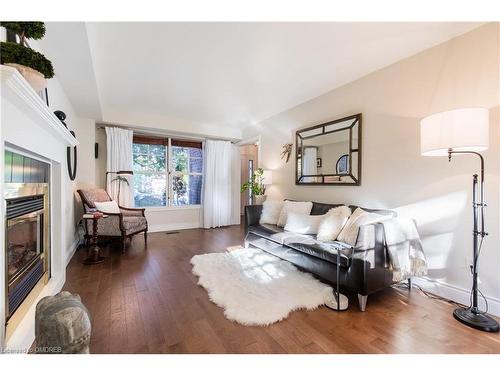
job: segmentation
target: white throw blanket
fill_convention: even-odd
[[[420,238],[415,224],[412,219],[404,218],[393,218],[393,219],[382,221],[385,233],[385,237],[393,272],[393,281],[398,282],[407,279],[412,276],[422,276],[427,274],[427,265]]]

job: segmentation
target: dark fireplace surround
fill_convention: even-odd
[[[5,177],[4,194],[6,210],[5,241],[5,258],[6,312],[7,322],[38,283],[46,283],[50,275],[50,244],[49,189],[49,164],[11,151],[5,151]]]

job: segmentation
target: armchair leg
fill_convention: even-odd
[[[146,245],[147,243],[147,231],[145,231],[144,234],[144,239]]]
[[[365,295],[358,294],[358,301],[360,310],[363,312],[366,310],[367,297],[369,296]]]
[[[411,278],[408,278],[407,280],[408,282],[408,286],[410,292],[412,289],[412,282]]]

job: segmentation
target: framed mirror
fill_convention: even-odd
[[[296,131],[296,185],[354,185],[359,186],[361,182],[361,130],[362,124],[361,113]]]

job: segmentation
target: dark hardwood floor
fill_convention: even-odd
[[[225,319],[221,309],[209,301],[205,290],[197,284],[197,279],[191,272],[190,258],[196,254],[225,251],[227,247],[242,245],[243,227],[236,226],[228,228],[207,230],[197,229],[182,231],[176,234],[150,233],[146,250],[142,235],[136,236],[123,255],[118,244],[104,247],[105,263],[87,267],[81,263],[87,254],[85,249],[79,250],[69,264],[64,289],[80,295],[92,317],[91,353],[500,353],[500,335],[480,332],[457,323],[452,316],[453,305],[426,297],[415,288],[412,292],[394,287],[369,297],[366,312],[359,312],[355,296],[350,296],[350,306],[347,312],[334,312],[325,307],[312,311],[293,311],[286,320],[267,327],[246,327]]]

